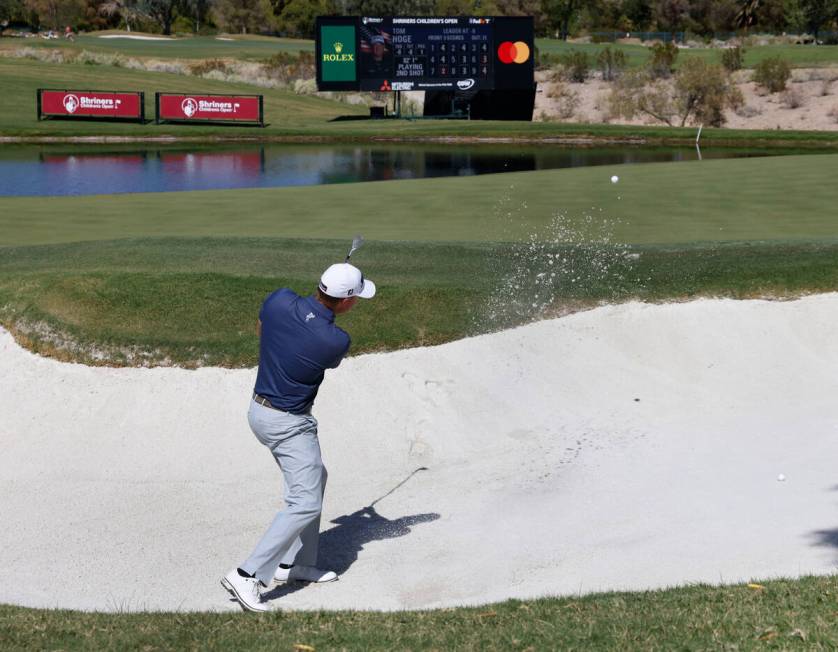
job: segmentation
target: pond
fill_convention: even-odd
[[[597,147],[542,145],[448,145],[250,144],[198,146],[192,144],[154,147],[132,145],[98,146],[74,145],[28,146],[6,145],[0,147],[0,196],[54,196],[293,186],[473,175],[504,172],[655,162],[692,161],[699,157],[694,147],[673,148],[624,146]],[[798,153],[784,149],[759,149],[707,148],[702,151],[703,159],[748,157]]]

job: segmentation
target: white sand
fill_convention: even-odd
[[[108,39],[129,39],[136,40],[159,41],[170,41],[175,39],[171,37],[161,37],[138,35],[116,34],[108,34],[106,35],[100,35],[99,38]]]
[[[721,301],[609,307],[439,347],[352,358],[328,376],[316,406],[330,479],[323,522],[321,562],[343,573],[339,583],[272,591],[280,608],[425,608],[537,596],[835,572],[838,555],[838,403],[838,293],[791,302]],[[280,479],[272,459],[248,431],[245,414],[255,370],[104,369],[57,363],[20,350],[7,332],[0,332],[0,602],[36,606],[112,610],[235,609],[217,580],[247,554],[279,506]],[[429,467],[377,505],[377,519],[358,511],[421,466]]]

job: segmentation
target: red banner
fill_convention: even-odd
[[[192,95],[156,93],[156,118],[158,122],[167,121],[192,122],[227,122],[263,125],[262,96],[236,95]]]
[[[38,117],[65,117],[144,120],[143,92],[82,91],[78,90],[58,90],[38,89]]]

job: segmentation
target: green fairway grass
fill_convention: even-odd
[[[59,38],[55,40],[10,38],[0,39],[0,50],[32,47],[80,52],[86,50],[91,52],[116,53],[132,57],[174,59],[194,59],[217,58],[244,60],[261,60],[280,52],[289,52],[295,54],[300,51],[313,51],[314,43],[310,40],[255,36],[231,35],[174,37],[166,39],[160,35],[132,33],[130,36],[148,36],[161,40],[144,40],[132,38],[101,38],[105,36],[128,36],[128,32],[107,31],[78,35],[74,41]]]
[[[830,45],[765,45],[767,46],[745,47],[744,68],[752,68],[765,58],[780,57],[796,68],[818,67],[838,65],[838,46]],[[598,54],[607,47],[624,52],[630,68],[646,65],[650,58],[650,48],[644,45],[604,43],[598,44],[565,42],[553,39],[536,39],[536,46],[542,54],[561,55],[574,51],[580,51],[588,54],[593,65]],[[676,67],[689,58],[697,57],[712,63],[720,63],[723,50],[716,48],[681,48],[676,61]]]
[[[838,203],[838,185],[833,181],[838,155],[819,155],[647,164],[566,169],[478,176],[297,187],[73,197],[0,197],[0,245],[40,244],[129,237],[184,236],[350,238],[357,232],[376,240],[421,241],[515,241],[549,225],[558,213],[578,227],[587,222],[613,221],[612,238],[634,244],[684,243],[709,241],[812,240],[838,237],[838,223],[830,207]],[[620,174],[619,184],[609,182],[614,171]]]
[[[301,96],[287,91],[180,75],[97,65],[48,63],[34,60],[0,57],[0,137],[21,139],[108,138],[148,139],[160,137],[210,141],[216,139],[304,139],[322,141],[358,140],[470,139],[575,140],[589,140],[643,143],[694,144],[697,129],[641,126],[567,124],[554,122],[474,121],[450,120],[371,120],[331,121],[338,116],[362,116],[368,113],[368,108],[319,97]],[[154,116],[154,92],[217,93],[264,94],[266,128],[207,125],[146,124],[77,120],[36,120],[36,89],[41,88],[69,88],[98,90],[141,90],[146,92],[146,116],[150,121]],[[702,130],[702,144],[712,145],[838,148],[838,132],[720,129]]]
[[[723,587],[696,586],[636,593],[610,593],[580,597],[507,602],[479,607],[410,612],[280,612],[268,614],[217,613],[160,613],[106,614],[0,606],[0,648],[7,650],[39,649],[84,650],[311,650],[461,650],[465,651],[554,650],[618,650],[622,651],[721,650],[835,650],[838,646],[838,621],[835,616],[838,581],[835,577],[807,577],[796,581],[776,580],[759,584],[757,589],[742,585]]]
[[[277,131],[298,129],[315,125],[329,125],[328,121],[337,116],[363,113],[364,109],[317,97],[297,95],[291,92],[203,79],[189,76],[133,70],[115,67],[78,64],[46,64],[23,59],[0,59],[0,85],[3,89],[0,99],[0,133],[39,134],[72,134],[95,133],[101,135],[159,135],[175,130],[186,136],[197,136],[201,134],[223,134],[254,138],[265,132],[258,128],[206,126],[156,126],[152,124],[52,120],[38,121],[35,101],[37,88],[72,88],[146,91],[146,118],[154,119],[154,92],[219,93],[263,94],[265,98],[265,120]]]
[[[222,58],[248,60],[264,59],[278,52],[314,51],[313,40],[235,35],[173,37],[166,40],[143,40],[127,38],[101,38],[106,35],[130,36],[125,32],[108,31],[79,35],[73,43],[63,38],[54,40],[9,38],[0,39],[0,49],[15,49],[23,46],[66,50],[117,53],[133,57],[183,59]],[[744,62],[745,68],[751,68],[765,58],[780,56],[794,67],[817,67],[838,64],[838,45],[767,45],[747,48]],[[630,66],[637,67],[647,64],[651,49],[645,45],[623,44],[602,44],[566,42],[556,39],[536,38],[536,46],[541,53],[559,55],[572,51],[587,52],[593,60],[607,46],[625,53]],[[699,57],[708,61],[720,62],[722,50],[715,48],[691,48],[679,50],[679,63],[691,57]]]

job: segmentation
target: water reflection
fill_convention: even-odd
[[[551,146],[356,146],[267,144],[252,146],[226,146],[186,149],[181,146],[139,150],[131,147],[6,146],[0,149],[0,195],[77,195],[310,185],[456,176],[588,166],[695,160],[699,157],[693,148],[651,148],[621,147],[595,148]],[[793,153],[788,151],[717,149],[704,151],[704,159]]]

